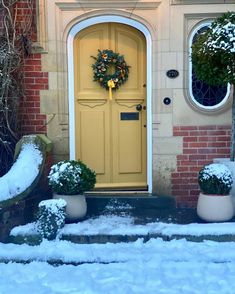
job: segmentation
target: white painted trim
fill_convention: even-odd
[[[231,87],[229,83],[227,86],[227,92],[225,96],[221,102],[213,106],[205,106],[199,103],[194,97],[192,89],[192,62],[190,57],[189,59],[189,92],[190,98],[197,107],[202,109],[205,110],[215,110],[219,109],[224,106],[227,102],[229,98],[230,94],[230,91]],[[208,22],[204,22],[199,25],[197,25],[191,33],[189,39],[189,56],[191,56],[192,52],[192,45],[193,39],[196,33],[202,28],[206,26],[210,26],[211,24],[211,22],[207,21]]]
[[[104,16],[99,16],[90,18],[77,23],[71,29],[68,35],[67,43],[68,73],[68,84],[69,106],[69,125],[70,147],[70,158],[75,160],[75,125],[74,102],[74,74],[73,45],[74,39],[77,33],[83,29],[92,25],[101,23],[112,22],[121,23],[132,26],[139,30],[145,35],[147,47],[147,176],[148,192],[151,193],[152,191],[152,42],[151,35],[148,29],[144,25],[137,21],[132,19],[120,16],[112,15],[106,15]]]

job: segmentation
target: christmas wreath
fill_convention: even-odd
[[[111,86],[115,91],[117,89],[123,84],[127,81],[129,72],[129,67],[126,63],[124,59],[124,56],[114,52],[111,50],[105,49],[107,50],[98,50],[98,53],[97,57],[92,56],[96,61],[92,66],[94,74],[93,76],[94,80],[98,82],[102,87],[108,90],[109,90]],[[107,74],[107,69],[112,66],[115,68],[115,72],[112,74]]]

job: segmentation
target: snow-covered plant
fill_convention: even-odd
[[[71,195],[82,194],[86,191],[93,189],[96,182],[96,174],[81,161],[69,160],[71,161],[61,161],[56,164],[52,166],[48,177],[49,179],[49,184],[54,192],[60,195]]]
[[[62,228],[64,226],[65,222],[65,215],[66,201],[62,199],[51,199],[49,200],[45,200],[40,202],[39,205],[39,209],[37,217],[36,228],[40,235],[44,238],[50,240],[54,240],[58,234],[58,230]]]
[[[207,194],[224,195],[228,195],[232,187],[233,180],[232,177],[231,171],[223,164],[215,164],[217,163],[213,164],[206,165],[200,170],[198,180],[199,185],[202,192],[202,193]]]
[[[191,56],[194,69],[198,79],[202,80],[211,85],[225,85],[229,82],[234,88],[235,82],[235,12],[228,12],[213,21],[209,29],[198,37],[192,46],[192,56]],[[232,114],[233,116],[232,121],[231,144],[230,156],[231,160],[234,160],[235,150],[235,144],[234,140],[235,136],[235,91],[233,91],[233,109]]]

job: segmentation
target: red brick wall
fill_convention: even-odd
[[[40,90],[48,90],[48,73],[41,70],[41,54],[33,54],[28,57],[25,60],[24,72],[25,96],[22,101],[20,110],[22,122],[21,123],[21,130],[23,134],[36,133],[46,133],[46,116],[40,113]]]
[[[37,17],[36,12],[36,1],[38,0],[29,0],[30,1],[24,0],[17,0],[14,6],[14,9],[16,17],[16,31],[18,36],[27,31],[27,36],[31,38],[29,39],[32,41],[36,41],[37,39],[37,26],[36,21]],[[31,26],[30,30],[28,30],[29,26]],[[31,5],[31,1],[32,1],[32,7]]]
[[[40,113],[40,90],[44,90],[48,89],[48,72],[42,72],[41,65],[41,54],[30,54],[28,57],[25,53],[23,56],[23,79],[24,97],[20,97],[19,122],[20,131],[21,135],[35,133],[46,133],[46,116]],[[16,16],[16,31],[17,39],[21,39],[23,34],[31,43],[37,41],[36,20],[36,0],[33,0],[33,15],[27,1],[23,0],[18,0],[14,6],[14,12]],[[4,9],[0,9],[0,34],[4,32],[3,19],[5,11]],[[28,29],[29,25],[31,25],[30,31]]]
[[[178,136],[183,137],[183,154],[177,156],[177,167],[176,171],[172,173],[172,194],[176,197],[177,207],[196,207],[197,200],[199,193],[199,188],[197,180],[199,171],[205,164],[212,163],[214,158],[229,157],[230,143],[230,126],[175,126],[173,132],[174,136]]]
[[[40,90],[48,90],[48,73],[42,71],[41,64],[41,54],[32,54],[24,57],[24,96],[21,102],[20,108],[21,134],[42,133],[46,134],[46,115],[40,113]],[[18,28],[17,30],[19,35],[24,31],[25,24],[30,21],[30,17],[31,12],[25,1],[21,0],[16,3],[17,18]],[[34,0],[34,5],[32,21],[32,27],[30,31],[27,36],[31,42],[37,41],[36,22],[36,5]]]

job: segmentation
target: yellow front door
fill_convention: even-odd
[[[146,45],[145,38],[141,32],[129,26],[115,23],[105,23],[89,27],[79,32],[74,41],[75,99],[74,103],[75,111],[75,130],[76,158],[80,159],[97,172],[97,188],[147,188],[146,163],[146,115]],[[103,88],[97,82],[93,81],[93,71],[91,65],[95,62],[90,56],[97,56],[98,50],[109,49],[124,56],[125,60],[130,67],[128,80],[117,91],[113,91],[113,97],[111,101],[109,98],[108,91]]]

